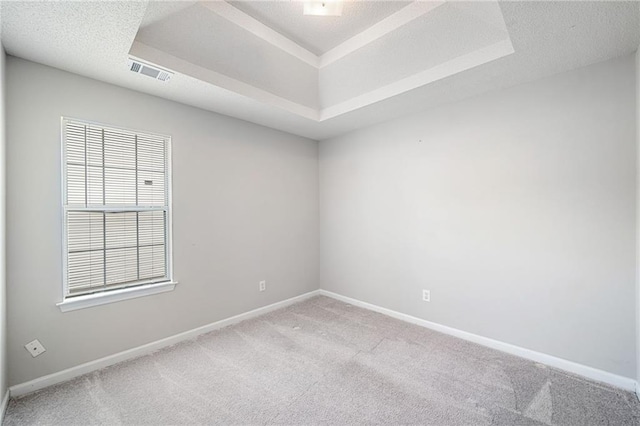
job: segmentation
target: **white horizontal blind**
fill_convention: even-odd
[[[143,284],[169,280],[169,250],[168,227],[170,210],[169,201],[169,137],[107,127],[77,120],[63,119],[65,213],[66,297]]]

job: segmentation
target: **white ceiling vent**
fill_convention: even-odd
[[[170,71],[157,67],[157,66],[146,63],[134,58],[129,58],[129,69],[134,72],[148,76],[161,81],[166,81],[170,80],[174,73]]]

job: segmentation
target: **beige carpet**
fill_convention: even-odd
[[[47,424],[63,425],[118,424],[152,425],[213,424],[337,424],[517,425],[640,425],[640,404],[633,394],[365,310],[325,297],[316,297],[299,304],[232,326],[138,359],[120,364],[10,402],[4,425]]]

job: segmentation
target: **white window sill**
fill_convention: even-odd
[[[62,312],[72,311],[121,301],[151,295],[171,291],[173,291],[177,283],[176,281],[165,282],[150,284],[134,287],[108,291],[103,293],[98,293],[68,298],[57,304]]]

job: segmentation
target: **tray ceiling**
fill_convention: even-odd
[[[312,120],[323,121],[343,114],[513,53],[513,48],[498,4],[494,1],[472,2],[419,1],[415,2],[374,2],[346,3],[343,17],[302,16],[301,2],[200,2],[165,15],[162,19],[145,19],[149,24],[142,26],[137,34],[130,53],[139,58],[196,78]],[[304,45],[317,47],[312,52],[294,40],[304,40]],[[151,4],[146,15],[159,15]],[[302,29],[308,21],[309,32]],[[296,34],[291,39],[283,34]]]
[[[343,6],[342,16],[338,17],[308,16],[303,16],[303,2],[263,1],[229,1],[231,5],[273,29],[318,56],[328,51],[411,3],[407,1],[372,1],[346,2]]]
[[[321,139],[437,105],[634,52],[640,43],[640,2],[442,1],[388,2],[367,1],[345,4],[342,17],[303,17],[299,2],[149,1],[61,2],[0,1],[2,43],[9,54],[125,87],[315,139]],[[166,84],[128,70],[127,59],[131,55],[177,72]]]

